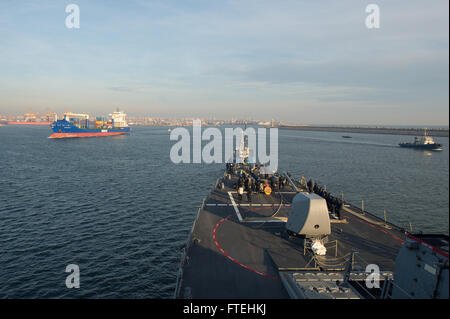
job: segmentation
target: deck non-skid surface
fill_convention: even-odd
[[[181,278],[178,297],[207,298],[289,298],[279,278],[278,268],[296,268],[305,267],[310,258],[303,255],[303,248],[299,240],[287,237],[284,222],[268,222],[267,217],[287,217],[290,210],[290,205],[295,194],[289,186],[269,196],[262,194],[254,194],[249,202],[245,194],[241,201],[232,186],[235,180],[227,181],[224,189],[214,189],[206,199],[194,226],[187,251]],[[338,240],[338,255],[342,256],[354,249],[364,260],[377,265],[384,270],[393,270],[394,262],[404,236],[400,231],[385,228],[370,223],[352,214],[344,212],[343,216],[349,223],[332,224],[332,235],[329,236],[331,241]],[[253,222],[245,222],[246,218],[251,218]]]

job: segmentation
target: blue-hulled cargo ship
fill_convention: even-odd
[[[111,121],[95,121],[94,127],[90,128],[89,115],[87,114],[65,113],[63,120],[57,120],[50,125],[53,132],[48,138],[62,138],[85,137],[112,136],[126,134],[131,131],[126,121],[126,114],[118,110],[111,114]]]

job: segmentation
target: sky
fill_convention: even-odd
[[[1,0],[0,5],[0,114],[21,114],[28,110],[43,111],[46,107],[58,112],[69,111],[99,115],[107,114],[119,107],[128,114],[167,118],[184,117],[273,119],[293,123],[318,124],[437,125],[449,126],[449,0],[346,1],[234,0],[135,0],[121,1],[77,0]],[[366,28],[366,5],[376,3],[380,9],[380,29]],[[66,6],[73,3],[80,7],[80,29],[66,28]]]

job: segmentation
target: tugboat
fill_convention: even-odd
[[[432,137],[427,135],[426,129],[424,129],[424,136],[420,137],[415,137],[414,142],[405,142],[399,143],[400,147],[421,149],[425,150],[442,151],[442,144],[436,143],[435,142]]]

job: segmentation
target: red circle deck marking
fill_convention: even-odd
[[[235,263],[248,270],[265,277],[269,278],[273,280],[281,280],[277,277],[275,277],[265,273],[256,270],[251,268],[235,259],[224,251],[224,250],[219,243],[216,238],[216,232],[218,228],[224,221],[233,216],[237,214],[238,213],[233,213],[222,219],[215,225],[213,232],[213,239],[215,243],[215,244],[221,253],[226,257]]]

